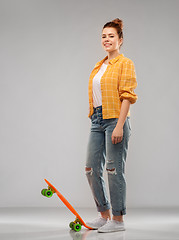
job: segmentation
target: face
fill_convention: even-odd
[[[104,28],[102,32],[101,44],[105,51],[110,52],[117,50],[119,50],[120,45],[121,45],[123,40],[121,39],[123,38],[119,39],[116,29],[111,27],[106,27],[108,28]]]

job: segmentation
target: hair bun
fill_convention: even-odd
[[[118,24],[122,31],[123,29],[123,21],[121,19],[117,18],[112,21],[112,22],[116,24]]]

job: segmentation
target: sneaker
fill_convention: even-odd
[[[98,229],[98,232],[105,233],[110,232],[123,231],[125,230],[124,223],[125,222],[121,222],[114,220],[111,220],[107,221],[105,225],[104,225]]]
[[[97,218],[90,222],[86,222],[86,225],[94,229],[97,229],[101,227],[106,224],[107,220],[107,219],[100,217]]]

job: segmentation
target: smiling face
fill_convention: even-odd
[[[104,50],[108,52],[117,51],[115,50],[119,51],[119,48],[122,43],[123,39],[121,38],[120,40],[118,34],[115,28],[111,27],[107,27],[103,29],[102,34],[101,43]]]

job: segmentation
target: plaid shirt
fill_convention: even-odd
[[[102,110],[103,118],[106,119],[115,118],[119,118],[122,100],[127,98],[131,104],[134,104],[138,98],[134,91],[137,86],[136,76],[134,64],[132,60],[127,58],[123,56],[125,55],[121,54],[116,57],[110,60],[106,70],[101,78],[101,82],[102,106]],[[93,87],[93,79],[96,74],[99,70],[104,61],[109,57],[107,55],[105,58],[98,62],[96,64],[90,75],[88,87],[89,105],[89,112],[88,116],[90,119],[93,112],[93,97],[92,93]],[[130,116],[130,109],[129,111],[127,116]]]

